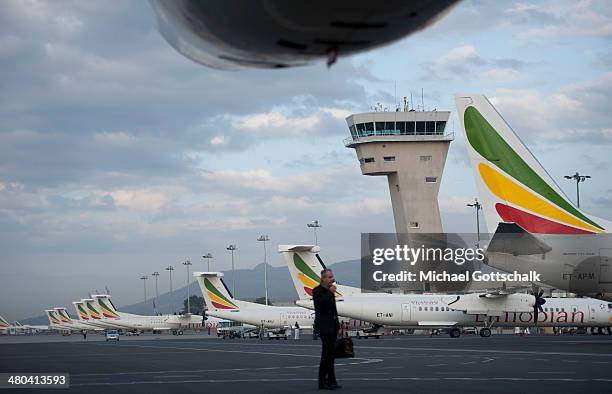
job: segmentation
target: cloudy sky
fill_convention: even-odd
[[[485,93],[569,195],[574,198],[573,185],[561,177],[578,170],[594,177],[582,187],[582,207],[595,215],[612,218],[612,189],[609,180],[612,163],[612,5],[604,1],[493,2],[464,1],[434,27],[389,46],[351,58],[342,58],[329,70],[322,64],[287,70],[214,71],[193,63],[178,54],[159,36],[151,9],[145,1],[104,2],[4,1],[0,7],[0,314],[12,320],[32,316],[47,307],[63,304],[108,285],[119,305],[142,300],[140,276],[190,258],[198,269],[203,269],[202,253],[212,252],[214,269],[229,269],[228,243],[238,244],[237,265],[249,268],[263,261],[262,245],[255,240],[260,233],[268,234],[272,240],[270,259],[273,265],[283,264],[275,251],[275,244],[312,242],[312,234],[304,225],[315,218],[321,221],[320,241],[326,261],[358,258],[360,232],[392,232],[394,228],[385,178],[361,176],[353,150],[345,149],[341,140],[349,135],[343,118],[352,112],[363,112],[378,101],[393,107],[395,85],[399,96],[425,91],[425,109],[454,110],[453,94],[460,91]],[[446,231],[474,231],[473,212],[464,206],[476,195],[461,133],[452,144],[441,188],[440,203]],[[160,289],[167,290],[167,277],[161,276]]]

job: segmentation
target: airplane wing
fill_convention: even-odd
[[[500,316],[507,312],[532,312],[536,301],[536,297],[530,294],[514,293],[506,293],[502,288],[499,292],[483,293],[475,293],[460,295],[456,296],[456,299],[448,303],[449,308],[455,310],[462,311],[468,314],[480,314],[490,316]]]
[[[542,241],[532,234],[527,232],[515,223],[499,223],[497,228],[486,250],[487,253],[501,253],[510,254],[514,256],[525,255],[533,255],[544,254],[553,250],[549,245]]]

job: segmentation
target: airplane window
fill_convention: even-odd
[[[558,312],[559,312],[559,308],[555,308],[555,311]]]
[[[611,309],[612,309],[612,304],[608,304],[608,308]]]
[[[419,311],[423,310],[422,309],[422,307],[419,307]]]
[[[438,311],[440,309],[437,307],[435,307],[435,311]]]

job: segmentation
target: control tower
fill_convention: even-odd
[[[392,203],[396,233],[442,233],[442,228],[437,196],[450,143],[454,138],[454,134],[445,132],[450,111],[420,111],[408,110],[404,104],[404,111],[377,111],[350,115],[346,119],[351,135],[345,142],[346,147],[355,149],[362,173],[366,175],[387,177]]]

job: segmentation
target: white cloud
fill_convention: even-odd
[[[612,37],[612,12],[607,2],[595,2],[588,0],[577,1],[565,0],[554,0],[539,4],[515,3],[503,12],[518,22],[537,22],[537,26],[519,30],[521,31],[515,35],[520,39],[535,43],[551,39],[567,37]]]
[[[130,145],[137,142],[137,138],[136,137],[125,132],[102,132],[94,134],[94,138],[95,142],[99,144],[103,144],[119,146],[123,146]]]
[[[477,59],[476,50],[472,45],[465,45],[463,46],[454,48],[442,56],[438,59],[437,64],[444,66],[450,65],[454,65],[465,62],[471,59]]]
[[[491,100],[505,118],[520,135],[536,140],[576,141],[600,143],[610,141],[609,124],[609,109],[612,105],[612,71],[591,80],[563,86],[548,94],[544,94],[534,89],[498,89]]]
[[[497,82],[511,82],[521,78],[521,73],[517,70],[506,68],[496,68],[488,70],[484,73],[484,77],[492,81]]]
[[[252,133],[269,134],[300,135],[311,133],[320,124],[320,118],[316,114],[305,116],[293,116],[286,115],[278,110],[273,110],[269,112],[239,117],[232,122],[232,126],[237,129]]]
[[[130,189],[116,190],[105,193],[98,193],[98,196],[110,195],[112,198],[115,205],[119,207],[124,207],[139,211],[158,211],[167,204],[171,199],[171,192],[160,188],[156,189]]]
[[[226,143],[225,137],[217,135],[217,136],[212,137],[210,140],[211,145],[222,145]]]

